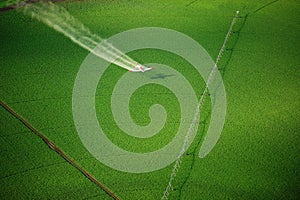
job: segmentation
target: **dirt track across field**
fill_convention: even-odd
[[[1,8],[0,7],[0,12],[2,12],[18,8],[22,7],[28,4],[31,4],[36,3],[42,1],[40,0],[25,0],[27,1],[23,1],[19,3],[11,5]],[[66,0],[49,0],[52,2],[57,2],[64,1]]]
[[[49,148],[57,153],[70,164],[78,170],[91,181],[94,183],[104,191],[111,197],[116,200],[119,200],[119,197],[118,197],[108,188],[103,184],[100,182],[95,178],[79,165],[64,152],[53,143],[44,135],[40,132],[28,122],[21,116],[9,107],[6,103],[1,100],[0,101],[0,105],[23,124],[35,134],[47,144]]]

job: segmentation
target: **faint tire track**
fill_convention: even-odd
[[[57,153],[62,157],[70,164],[78,170],[91,181],[94,183],[104,191],[111,197],[116,200],[119,200],[119,198],[109,189],[95,178],[68,156],[59,148],[49,140],[46,136],[41,133],[34,127],[21,116],[18,114],[13,110],[5,103],[1,100],[0,101],[0,105],[6,110],[23,124],[41,139],[47,144],[49,148],[50,148]]]

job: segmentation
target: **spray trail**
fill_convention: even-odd
[[[75,43],[84,48],[95,55],[107,61],[115,64],[121,67],[129,70],[133,69],[137,62],[132,59],[119,50],[111,44],[110,44],[100,37],[90,32],[90,30],[72,16],[63,8],[56,5],[51,2],[41,2],[30,4],[24,2],[20,2],[17,6],[25,12],[23,13],[30,15],[40,21],[71,39]],[[97,46],[101,43],[102,41],[102,46]]]

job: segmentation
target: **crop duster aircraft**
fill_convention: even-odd
[[[131,72],[143,72],[144,73],[145,72],[153,69],[153,67],[145,67],[139,64],[135,66],[134,65],[134,69],[128,71]]]

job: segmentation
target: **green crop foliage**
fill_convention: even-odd
[[[300,5],[298,1],[269,1],[265,0],[249,1],[188,1],[146,1],[135,0],[129,1],[90,0],[77,2],[68,1],[56,3],[65,8],[92,31],[104,38],[129,29],[141,27],[162,27],[177,30],[199,42],[215,60],[236,10],[241,12],[224,54],[218,66],[222,74],[227,96],[227,109],[226,122],[220,139],[211,153],[203,159],[198,159],[198,152],[209,124],[210,115],[209,97],[205,103],[199,129],[196,138],[184,157],[180,170],[174,181],[174,189],[169,199],[297,199],[299,193],[300,139],[300,95],[299,90],[300,84],[300,39]],[[15,10],[0,12],[0,99],[4,101],[91,174],[113,191],[122,199],[160,199],[167,184],[172,170],[172,165],[160,170],[149,173],[133,174],[113,170],[96,160],[81,143],[74,125],[72,113],[72,97],[73,85],[80,65],[89,53],[72,42],[67,38],[35,20]],[[84,199],[88,198],[109,199],[109,196],[51,150],[44,143],[1,108],[0,117],[0,196],[6,199]],[[142,125],[149,123],[148,112],[152,103],[161,103],[171,114],[162,132],[148,140],[133,138],[123,133],[116,125],[112,118],[110,107],[110,95],[114,85],[126,71],[112,64],[104,74],[97,89],[96,102],[97,116],[108,116],[98,122],[109,132],[108,137],[116,144],[127,150],[138,152],[152,151],[160,148],[169,142],[175,134],[179,115],[178,103],[172,93],[165,88],[155,85],[147,85],[136,91],[129,103],[133,120]],[[187,77],[199,98],[204,88],[204,82],[187,62],[178,56],[157,50],[143,50],[128,53],[132,58],[143,63],[161,63],[171,66]]]

